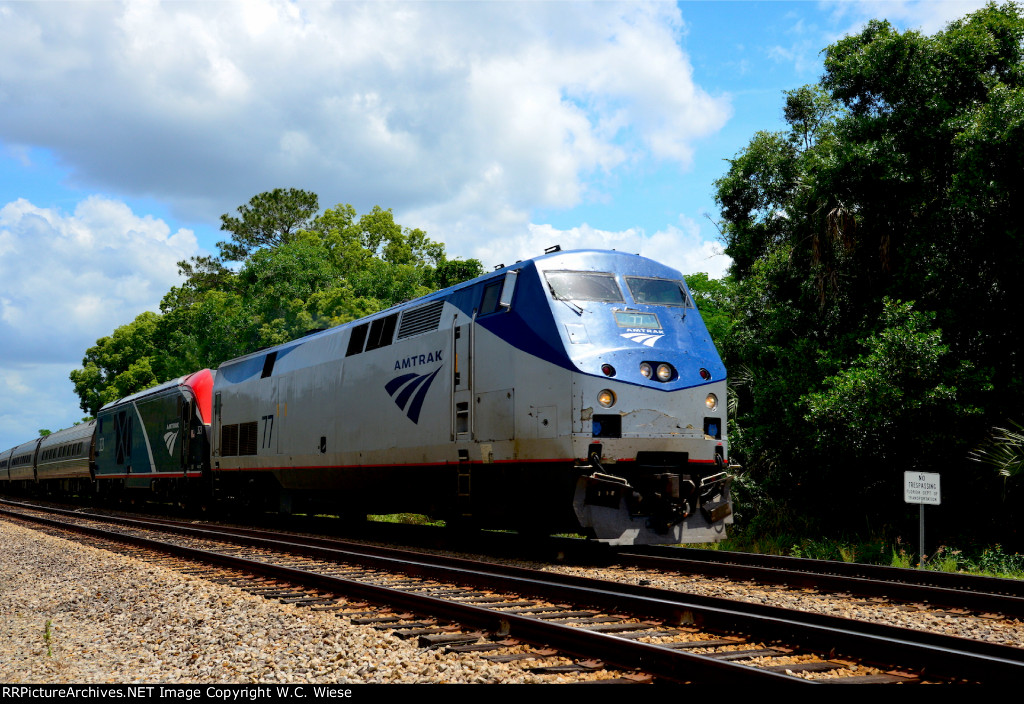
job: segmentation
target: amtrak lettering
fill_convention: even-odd
[[[385,389],[399,408],[406,412],[407,417],[413,422],[417,424],[426,395],[433,381],[443,367],[438,367],[434,372],[426,374],[409,373],[397,377],[386,384]]]
[[[442,350],[439,350],[426,354],[415,355],[398,360],[396,360],[394,368],[397,371],[419,365],[438,361],[442,361]]]

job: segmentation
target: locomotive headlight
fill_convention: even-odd
[[[672,366],[666,363],[660,363],[657,368],[657,377],[660,382],[668,382],[674,375],[674,370]]]
[[[711,411],[717,410],[718,402],[717,396],[713,393],[709,393],[705,400],[705,404],[707,408]]]
[[[599,392],[597,399],[600,405],[605,408],[610,408],[615,404],[616,398],[614,392],[608,389],[606,389]]]
[[[643,377],[650,379],[653,375],[653,369],[651,365],[646,362],[642,362],[640,366],[640,372]]]

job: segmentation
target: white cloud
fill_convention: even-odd
[[[37,437],[40,429],[56,430],[71,426],[85,415],[78,406],[79,401],[67,376],[74,365],[66,364],[36,364],[24,366],[1,363],[0,368],[0,452]]]
[[[845,0],[837,0],[826,4],[832,8],[833,18],[838,22],[847,22],[847,29],[835,38],[843,35],[858,33],[869,19],[885,19],[897,26],[919,31],[926,35],[931,35],[944,29],[949,22],[959,19],[984,7],[988,0],[862,0],[858,2],[849,2]]]
[[[675,268],[684,274],[704,272],[713,278],[723,277],[731,262],[715,239],[703,231],[700,223],[681,214],[677,225],[669,225],[650,236],[635,228],[619,231],[600,230],[586,224],[568,229],[559,229],[547,224],[532,224],[517,234],[510,234],[478,243],[471,256],[481,259],[487,267],[507,264],[541,255],[546,248],[557,245],[564,251],[579,249],[597,249],[622,251],[638,254]]]
[[[657,232],[648,239],[641,251],[643,255],[673,267],[687,275],[700,272],[706,273],[710,278],[720,278],[724,276],[732,262],[724,253],[716,235],[710,234],[704,230],[707,226],[684,215],[680,215],[678,225],[669,225],[664,229]]]
[[[802,38],[791,42],[789,46],[775,45],[768,48],[766,54],[771,60],[792,65],[793,69],[796,74],[807,78],[808,82],[816,81],[821,71],[821,59],[820,54],[821,48],[819,38],[810,39]]]
[[[150,216],[138,217],[123,203],[95,195],[79,203],[72,214],[36,206],[22,198],[0,207],[0,358],[5,366],[19,361],[78,362],[87,347],[143,311],[155,309],[164,293],[179,280],[176,263],[199,252],[193,232],[184,229],[173,233],[164,222]]]
[[[728,100],[709,95],[694,82],[690,61],[680,45],[684,27],[678,6],[667,3],[341,3],[264,1],[239,3],[29,3],[4,5],[0,33],[0,137],[14,148],[23,145],[51,149],[79,186],[137,196],[158,196],[181,217],[211,220],[257,193],[277,186],[305,188],[355,205],[361,212],[378,203],[410,214],[425,208],[439,228],[430,233],[459,251],[457,222],[511,218],[525,228],[532,207],[567,208],[601,196],[591,181],[627,165],[651,160],[690,166],[694,140],[718,131],[730,114]]]
[[[70,425],[82,416],[68,373],[79,366],[86,349],[143,311],[156,309],[163,294],[179,281],[176,262],[199,253],[194,234],[184,229],[172,232],[164,222],[149,216],[137,216],[123,203],[95,195],[80,202],[71,214],[34,205],[23,198],[0,206],[0,451],[35,437],[39,428],[59,429]]]

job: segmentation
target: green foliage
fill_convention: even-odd
[[[94,416],[101,406],[122,397],[157,384],[158,378],[153,366],[160,354],[155,340],[159,316],[151,312],[143,312],[133,321],[116,329],[112,335],[98,340],[96,345],[88,349],[83,360],[83,368],[71,371],[70,377],[80,398],[82,411]]]
[[[1017,553],[1006,553],[998,543],[993,548],[987,548],[973,560],[969,564],[972,570],[998,576],[1024,577],[1024,555]]]
[[[178,263],[186,281],[163,296],[160,314],[146,312],[87,349],[82,368],[70,372],[84,411],[94,415],[103,404],[205,367],[214,367],[229,359],[300,337],[312,330],[332,327],[484,273],[478,260],[447,260],[443,244],[431,241],[422,230],[403,228],[395,222],[391,211],[377,207],[359,218],[351,205],[339,205],[316,217],[317,195],[304,191],[278,189],[258,195],[239,208],[240,217],[222,216],[223,229],[232,233],[232,241],[219,243],[221,257],[198,257]]]
[[[967,563],[964,558],[962,551],[950,549],[945,546],[940,546],[930,558],[928,561],[927,567],[936,571],[954,573],[962,571],[967,568]]]
[[[720,543],[688,546],[693,547],[812,559],[885,565],[897,568],[911,569],[919,566],[919,555],[900,539],[872,538],[861,540],[844,537],[835,538],[818,536],[812,537],[798,527],[795,533],[782,530],[775,532],[752,531],[748,529],[734,530],[730,538]],[[941,544],[932,555],[926,555],[924,568],[937,571],[970,573],[1020,579],[1024,577],[1024,554],[1005,552],[1000,544],[989,547],[956,549]]]
[[[695,273],[685,277],[690,292],[713,341],[719,345],[725,345],[730,338],[734,321],[733,309],[735,292],[735,284],[732,278],[710,279],[706,273]]]
[[[373,522],[394,523],[408,525],[414,525],[445,526],[444,521],[435,520],[428,516],[421,514],[401,513],[399,514],[384,514],[380,515],[372,514],[367,516],[367,520]]]
[[[821,381],[822,390],[802,396],[800,403],[807,408],[805,417],[822,453],[838,457],[850,456],[875,464],[902,464],[908,470],[934,466],[942,458],[931,458],[928,453],[944,444],[947,428],[976,411],[958,403],[957,380],[971,379],[969,364],[964,362],[957,369],[943,363],[950,350],[941,341],[941,332],[933,328],[934,315],[914,311],[911,305],[893,302],[885,298],[879,322],[880,329],[861,343],[865,353],[840,364],[830,359],[821,367],[839,367],[839,372]],[[910,429],[926,449],[908,458],[903,458],[903,443]]]
[[[893,546],[891,554],[891,558],[889,562],[889,566],[897,568],[908,569],[913,567],[913,555],[908,554],[904,547],[900,546],[897,552],[897,546]]]
[[[738,414],[729,428],[733,453],[747,469],[743,488],[749,511],[801,512],[823,527],[878,529],[910,519],[900,501],[899,481],[905,469],[942,471],[947,486],[958,488],[938,512],[947,517],[972,513],[986,518],[970,523],[980,533],[1017,524],[1012,496],[996,511],[988,498],[996,476],[966,458],[990,427],[1009,427],[1009,418],[1021,417],[1023,328],[1007,321],[1024,295],[1024,279],[1016,270],[1024,252],[1015,206],[1023,197],[1020,175],[1024,151],[1024,19],[1017,4],[989,5],[932,36],[899,31],[879,20],[827,48],[821,82],[785,93],[786,131],[757,133],[715,184],[726,253],[733,257],[728,308],[732,316],[722,340]]]

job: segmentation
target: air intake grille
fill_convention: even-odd
[[[239,424],[239,444],[238,455],[257,455],[257,441],[258,433],[257,429],[258,425],[256,421]]]
[[[224,425],[221,430],[221,456],[226,457],[235,456],[256,455],[258,450],[258,424],[255,420],[247,423]]]
[[[238,456],[238,424],[223,425],[221,431],[221,455],[225,457],[234,456]]]
[[[400,339],[435,330],[438,328],[444,305],[444,301],[436,301],[405,312],[402,317],[397,337]]]

